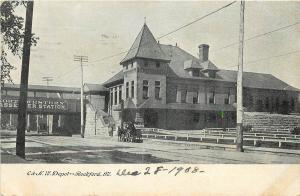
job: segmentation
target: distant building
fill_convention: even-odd
[[[26,127],[27,131],[36,132],[45,132],[51,134],[67,134],[61,132],[66,132],[76,134],[80,133],[80,88],[63,87],[55,86],[33,85],[28,85],[27,116],[27,125]],[[2,88],[1,102],[0,103],[2,115],[1,122],[1,129],[16,129],[17,125],[17,118],[19,97],[20,89],[19,85],[9,84],[5,84]],[[85,96],[85,105],[90,104],[94,105],[95,109],[99,110],[107,111],[107,104],[104,100],[108,98],[107,89],[101,85],[97,84],[85,84],[84,88]],[[83,110],[87,110],[85,106]]]
[[[206,127],[230,127],[235,126],[236,118],[236,81],[237,71],[219,69],[214,63],[209,60],[209,46],[204,44],[199,46],[199,56],[195,57],[177,46],[167,45],[161,44],[157,42],[145,23],[124,59],[120,62],[122,70],[102,85],[109,89],[109,104],[108,111],[112,116],[116,123],[120,123],[122,116],[124,121],[130,120],[142,124],[147,127],[156,127],[170,129],[200,129]],[[244,72],[243,79],[244,93],[243,97],[245,110],[250,111],[278,113],[286,113],[299,112],[299,90],[289,85],[270,74],[265,74],[248,72]],[[124,106],[123,110],[121,104],[123,100]],[[124,111],[123,115],[120,110]]]

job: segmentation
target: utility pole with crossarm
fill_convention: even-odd
[[[238,64],[237,83],[237,136],[236,143],[237,151],[243,152],[244,151],[243,146],[243,92],[242,94],[243,88],[243,59],[244,39],[244,17],[245,1],[241,0],[240,11],[240,22],[239,41],[239,47]]]
[[[83,67],[84,63],[88,62],[88,57],[86,56],[82,56],[74,55],[74,61],[76,61],[80,62],[81,70],[81,137],[84,138],[84,122],[83,124],[84,119],[82,118],[84,118],[83,111],[84,113],[83,108],[83,83],[84,85],[83,80]]]

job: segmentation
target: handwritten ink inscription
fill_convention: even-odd
[[[204,171],[195,166],[189,166],[185,167],[179,166],[169,167],[163,166],[160,166],[156,167],[147,167],[143,169],[138,169],[134,170],[128,169],[127,168],[119,169],[115,172],[109,171],[94,172],[88,171],[83,172],[83,171],[70,172],[54,171],[48,171],[44,170],[36,171],[29,171],[27,172],[27,176],[44,176],[65,177],[71,176],[78,177],[101,177],[118,176],[122,177],[129,176],[141,176],[160,175],[162,174],[174,176],[190,174],[195,174],[204,173]]]
[[[170,174],[176,176],[180,174],[186,174],[190,173],[193,174],[197,173],[201,173],[205,172],[201,170],[197,167],[175,167],[169,168],[162,166],[158,166],[160,167],[153,168],[149,167],[146,167],[144,171],[134,170],[136,171],[131,171],[127,169],[119,169],[117,173],[117,176],[132,176],[145,175],[143,176],[150,175],[156,175],[159,173]]]

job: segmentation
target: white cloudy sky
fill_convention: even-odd
[[[32,49],[29,80],[29,84],[45,84],[42,80],[42,76],[51,76],[55,79],[50,85],[80,86],[80,71],[78,62],[73,62],[73,55],[87,55],[89,59],[88,66],[84,68],[84,81],[90,83],[102,83],[121,69],[119,63],[124,56],[124,54],[100,61],[100,59],[128,50],[143,25],[145,16],[148,26],[156,38],[163,35],[212,11],[229,3],[224,1],[214,2],[117,2],[83,1],[35,1],[34,8],[33,31],[40,39],[37,46]],[[160,40],[160,43],[173,45],[177,42],[180,47],[197,56],[198,45],[203,43],[210,44],[210,58],[219,68],[236,69],[238,50],[237,45],[222,50],[218,49],[231,43],[238,41],[239,21],[239,2],[192,25],[168,36]],[[273,30],[300,21],[300,2],[246,2],[245,19],[245,38]],[[245,62],[247,62],[300,50],[300,24],[250,41],[245,43]],[[245,71],[269,73],[300,89],[300,52],[249,64],[245,63]],[[15,83],[19,83],[20,75],[21,60],[13,59],[17,69],[12,74]],[[18,13],[23,16],[25,12],[19,9]]]

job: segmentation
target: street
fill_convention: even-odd
[[[18,159],[28,163],[96,163],[103,164],[126,163],[173,163],[216,164],[255,164],[268,163],[272,164],[285,163],[300,163],[300,152],[293,150],[285,150],[280,153],[261,150],[246,150],[244,153],[238,152],[233,149],[210,149],[200,145],[183,145],[159,142],[156,140],[144,140],[143,143],[132,143],[118,142],[116,138],[102,137],[98,136],[92,137],[82,138],[78,135],[70,137],[64,136],[35,136],[26,136],[26,160]],[[1,134],[1,151],[2,163],[16,163],[15,159],[11,159],[8,157],[15,157],[15,149],[16,143],[14,135],[7,135]]]

